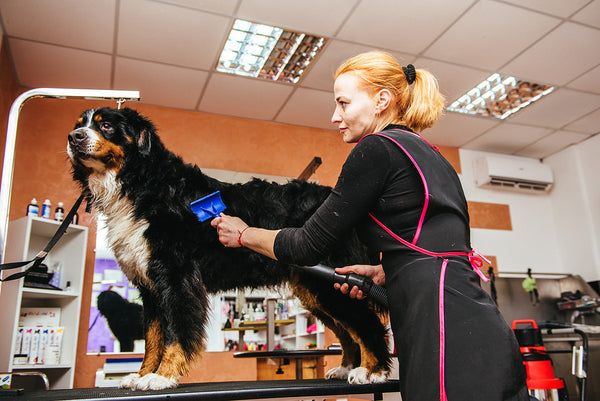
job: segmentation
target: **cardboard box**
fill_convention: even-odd
[[[22,307],[20,313],[18,326],[25,327],[25,326],[32,327],[55,327],[60,326],[61,307]]]

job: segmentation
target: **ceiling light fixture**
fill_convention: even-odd
[[[279,28],[237,19],[234,24],[220,57],[217,67],[217,71],[278,81],[296,83],[307,67],[314,59],[327,40],[324,38],[286,30]]]
[[[498,73],[494,73],[488,78],[454,102],[447,109],[451,111],[466,114],[487,116],[505,120],[505,118],[553,91],[555,87],[519,80],[511,76],[502,76]]]

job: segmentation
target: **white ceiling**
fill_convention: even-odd
[[[332,73],[342,60],[363,51],[382,48],[395,55],[402,64],[412,63],[418,68],[427,68],[437,76],[442,91],[450,103],[494,72],[507,73],[523,79],[556,86],[553,93],[503,121],[448,112],[434,127],[423,132],[425,138],[439,145],[532,157],[543,158],[600,132],[600,0],[239,0],[0,0],[0,24],[8,42],[19,85],[26,87],[56,87],[140,90],[142,103],[335,130],[329,119],[333,110]],[[219,73],[213,70],[235,17],[327,37],[328,43],[297,85],[264,81]]]

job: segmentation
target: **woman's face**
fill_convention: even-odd
[[[352,71],[339,75],[334,84],[334,94],[336,103],[336,107],[331,120],[333,124],[337,124],[344,142],[349,143],[353,143],[357,142],[365,135],[375,131],[377,117],[377,105],[375,99],[361,86],[362,82],[360,78]]]

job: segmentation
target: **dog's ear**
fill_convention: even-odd
[[[137,142],[138,148],[141,154],[146,155],[150,154],[150,151],[152,146],[151,133],[149,129],[147,128],[142,128],[142,129],[139,134],[139,136]]]
[[[144,155],[149,155],[153,145],[153,143],[156,139],[155,134],[155,127],[149,120],[139,115],[137,111],[125,107],[122,111],[126,117],[128,122],[131,137],[136,144],[140,153]]]

